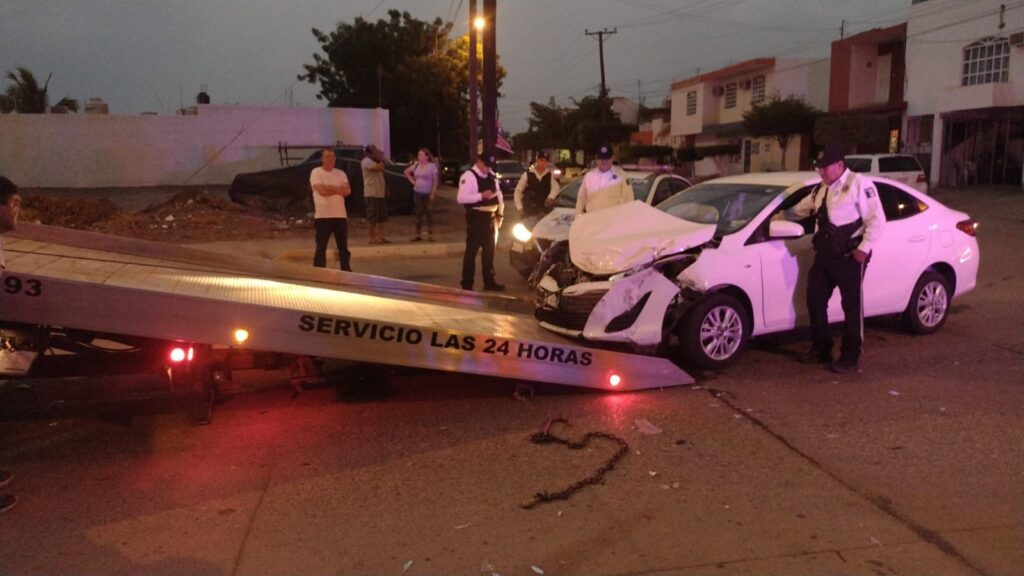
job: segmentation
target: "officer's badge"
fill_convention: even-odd
[[[865,189],[865,195],[869,198],[874,198],[876,193],[874,188],[869,187]]]
[[[464,177],[460,179],[460,185],[462,185],[466,183],[466,178]]]
[[[616,180],[618,178],[617,174],[613,174],[612,176],[612,180]]]
[[[844,194],[849,192],[849,187],[848,185],[844,185],[841,190]]]

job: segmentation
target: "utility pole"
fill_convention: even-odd
[[[599,52],[601,76],[601,90],[600,95],[602,99],[607,97],[607,93],[605,77],[605,71],[603,49],[603,41],[605,35],[612,35],[617,33],[617,28],[611,29],[606,28],[602,30],[594,32],[590,32],[589,29],[585,30],[585,35],[598,37],[599,45]]]
[[[478,99],[477,92],[477,38],[478,32],[475,26],[477,0],[469,0],[469,98],[470,102],[469,115],[469,154],[470,166],[476,162],[477,154],[478,127],[477,108]]]
[[[493,154],[496,152],[495,147],[497,131],[497,87],[496,64],[496,0],[482,0],[485,23],[483,38],[483,82],[482,105],[483,140],[485,153]]]
[[[845,38],[845,20],[841,20],[840,32],[840,36],[841,40]]]

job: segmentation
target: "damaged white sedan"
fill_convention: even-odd
[[[544,327],[555,332],[594,341],[623,344],[642,351],[680,357],[684,363],[710,369],[722,368],[737,358],[750,337],[789,330],[808,323],[805,301],[807,275],[813,260],[812,221],[797,221],[789,210],[821,181],[816,173],[752,173],[708,181],[675,195],[654,208],[637,202],[579,216],[571,228],[568,242],[553,245],[545,254],[536,315]],[[932,333],[945,323],[952,299],[975,289],[979,260],[975,220],[905,185],[873,176],[888,222],[883,236],[874,249],[864,279],[864,316],[900,314],[907,328],[918,333]],[[838,290],[829,302],[829,321],[838,323],[843,317]]]

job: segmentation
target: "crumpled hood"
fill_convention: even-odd
[[[639,201],[579,215],[573,223],[569,235],[570,256],[573,263],[585,272],[597,275],[614,274],[652,262],[659,257],[684,251],[689,248],[703,244],[712,239],[716,225],[695,223],[677,218]]]
[[[575,218],[575,211],[573,208],[559,207],[554,209],[537,222],[531,232],[535,238],[545,239],[555,241],[564,240],[569,237],[569,230]]]

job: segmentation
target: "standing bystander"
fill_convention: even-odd
[[[0,176],[0,277],[2,277],[5,266],[2,245],[2,234],[15,229],[17,225],[20,212],[21,200],[17,186],[7,178]],[[12,494],[0,494],[0,513],[5,512],[14,507],[17,502],[17,496]],[[13,474],[5,470],[0,470],[0,489],[12,482]]]
[[[523,174],[516,186],[514,193],[514,202],[520,219],[543,216],[546,208],[553,206],[560,190],[559,185],[552,172],[548,170],[549,162],[549,155],[545,152],[539,152],[531,169]]]
[[[475,276],[475,261],[477,252],[481,252],[481,263],[484,291],[504,291],[506,286],[495,282],[494,255],[497,231],[502,225],[504,204],[502,195],[498,188],[496,178],[493,171],[496,161],[492,153],[486,152],[477,158],[476,163],[461,176],[458,191],[458,202],[463,205],[466,211],[467,232],[461,285],[464,290],[472,290]]]
[[[440,180],[440,176],[438,168],[427,148],[420,148],[417,157],[417,161],[411,164],[404,172],[407,179],[413,184],[414,200],[414,206],[416,218],[416,234],[412,241],[421,241],[423,222],[426,221],[429,241],[436,241],[433,232],[433,221],[431,209]]]
[[[350,253],[347,246],[347,216],[345,200],[351,193],[351,188],[347,177],[343,171],[335,168],[336,160],[335,152],[330,148],[324,148],[322,155],[322,166],[313,169],[310,175],[310,182],[315,207],[314,217],[315,239],[316,245],[313,266],[318,267],[325,267],[327,245],[331,235],[334,235],[339,257],[341,271],[351,271],[350,260]]]
[[[375,145],[371,144],[365,147],[361,167],[363,182],[364,197],[366,204],[366,213],[369,226],[370,244],[386,244],[391,242],[384,237],[384,224],[388,218],[388,211],[386,187],[384,176],[385,163],[383,154]]]

